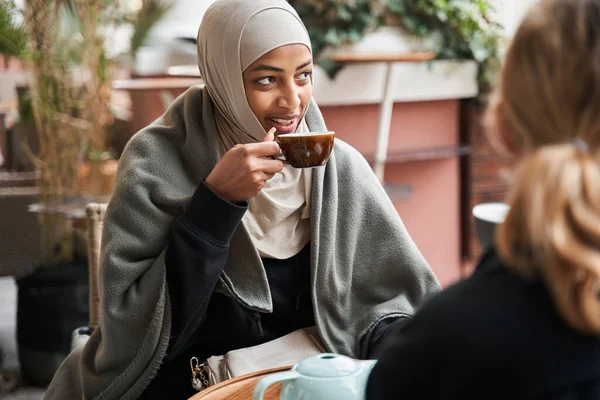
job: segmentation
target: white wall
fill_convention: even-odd
[[[529,8],[536,4],[538,0],[495,0],[499,16],[505,28],[507,34],[510,36],[514,33],[523,16]]]
[[[200,23],[205,12],[215,0],[177,0],[174,6],[164,18],[157,25],[155,29],[155,34],[159,36],[177,36],[196,37]]]

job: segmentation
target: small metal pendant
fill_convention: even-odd
[[[205,388],[203,384],[202,383],[201,379],[196,376],[194,376],[191,383],[194,390],[195,389],[196,391],[200,391],[204,389]]]
[[[206,378],[204,370],[205,364],[200,364],[196,357],[192,357],[190,360],[190,364],[192,375],[191,385],[196,391],[200,391],[207,388],[209,385],[208,381]]]

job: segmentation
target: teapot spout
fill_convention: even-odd
[[[361,361],[361,363],[363,370],[367,371],[370,373],[374,366],[376,365],[377,361],[378,360],[363,360],[365,361]]]
[[[377,360],[365,360],[360,362],[361,366],[360,378],[362,387],[365,388],[369,377],[373,369],[377,362]]]

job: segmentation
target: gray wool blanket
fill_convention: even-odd
[[[114,193],[108,206],[102,242],[100,282],[101,302],[100,325],[83,348],[75,349],[63,363],[50,385],[45,398],[50,400],[81,399],[136,399],[156,374],[168,347],[171,323],[170,305],[164,258],[174,220],[182,213],[199,183],[208,175],[220,157],[212,103],[201,86],[191,88],[179,97],[162,117],[135,135],[128,144],[120,160]],[[316,327],[327,350],[359,358],[364,357],[370,334],[378,322],[385,318],[411,315],[426,296],[439,290],[438,282],[409,235],[389,198],[361,154],[337,138],[334,150],[327,166],[314,169],[312,195],[312,231],[311,248],[312,292]],[[231,241],[229,255],[220,283],[238,301],[249,309],[267,313],[272,311],[271,295],[262,262],[244,227],[241,223]],[[320,112],[313,100],[307,112],[307,124],[312,131],[327,130]]]

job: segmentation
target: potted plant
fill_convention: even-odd
[[[6,0],[0,8],[0,53],[4,58],[5,66],[8,66],[9,60],[12,57],[17,58],[21,56],[23,51],[25,48],[26,39],[25,32],[21,24],[16,21],[15,16],[18,12],[17,8],[13,0]]]
[[[499,62],[498,48],[501,36],[501,27],[494,19],[493,12],[488,0],[458,0],[448,1],[426,0],[289,0],[305,23],[309,32],[316,56],[320,56],[319,63],[332,77],[342,66],[328,60],[326,50],[361,40],[367,33],[372,32],[383,26],[397,26],[415,38],[435,38],[437,58],[455,60],[475,60],[479,66],[479,83],[481,92],[487,92]]]
[[[150,54],[157,51],[151,46],[147,46],[147,40],[153,28],[165,15],[174,5],[173,1],[167,0],[143,0],[139,9],[134,12],[126,21],[132,25],[132,34],[130,42],[129,56],[131,61],[131,65],[136,68],[138,67],[136,62],[138,57],[138,53],[143,52]],[[157,50],[162,54],[163,50]]]
[[[83,163],[88,161],[88,155],[106,152],[106,131],[112,120],[109,105],[111,88],[112,64],[106,53],[105,32],[113,27],[116,7],[116,1],[79,0],[65,1],[30,0],[26,3],[24,16],[28,40],[27,56],[23,58],[28,77],[34,119],[39,140],[39,153],[30,156],[39,172],[40,200],[42,204],[56,204],[69,201],[83,194],[101,194],[80,185],[80,172]],[[73,247],[69,221],[62,217],[41,212],[40,217],[42,232],[42,255],[44,263],[50,263],[54,260],[70,260],[73,256]]]
[[[27,46],[22,62],[28,77],[27,89],[39,144],[39,152],[29,151],[29,155],[38,173],[39,200],[36,204],[39,220],[41,246],[40,265],[31,275],[19,280],[19,309],[17,315],[17,336],[21,366],[26,379],[35,383],[46,384],[70,349],[71,332],[77,327],[87,324],[88,312],[87,286],[88,278],[85,248],[76,251],[79,242],[73,219],[73,206],[82,208],[88,200],[85,195],[102,195],[90,183],[98,181],[93,176],[94,165],[103,161],[98,155],[107,154],[107,131],[113,119],[109,108],[113,63],[107,54],[106,38],[110,36],[117,21],[117,0],[27,0],[23,10]],[[85,165],[89,170],[87,184],[80,178]]]
[[[19,58],[24,50],[25,46],[25,32],[22,25],[17,20],[18,10],[13,0],[6,0],[0,8],[0,57],[4,65],[0,69],[8,69],[11,59]],[[7,166],[12,167],[12,161],[15,156],[14,151],[14,145],[17,140],[6,131],[0,128],[0,166]],[[13,97],[13,89],[14,85],[19,79],[13,76],[7,75],[2,80],[2,86],[6,85],[0,92],[0,100],[4,101]]]

